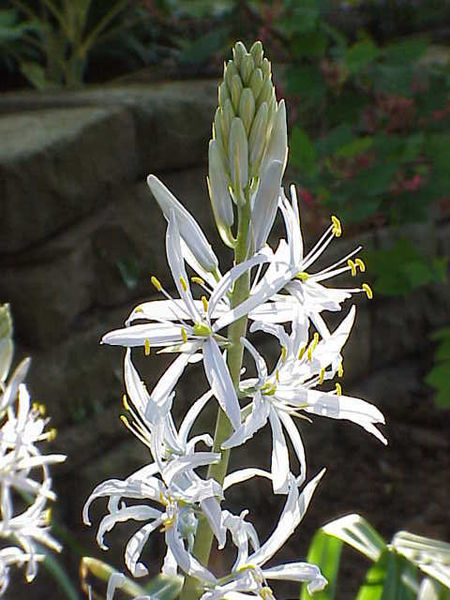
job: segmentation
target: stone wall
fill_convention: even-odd
[[[80,510],[93,485],[110,476],[125,476],[148,458],[146,452],[125,433],[118,418],[122,391],[121,373],[122,349],[99,346],[101,334],[122,324],[133,305],[154,293],[148,278],[155,273],[170,286],[164,251],[165,223],[144,181],[147,173],[155,171],[197,217],[211,241],[217,240],[209,209],[205,183],[205,158],[216,99],[216,82],[201,81],[90,90],[68,94],[9,94],[0,99],[0,181],[2,201],[0,207],[0,300],[11,302],[15,325],[17,348],[16,359],[29,354],[33,359],[29,381],[33,397],[46,405],[59,434],[54,443],[55,450],[68,454],[67,462],[53,470],[59,497],[56,514],[91,552],[100,555],[94,544],[94,531],[81,528]],[[364,397],[380,405],[389,418],[410,409],[421,378],[415,359],[429,349],[429,332],[450,322],[450,292],[448,286],[434,283],[403,298],[358,299],[358,320],[346,352],[345,385],[350,390],[364,390]],[[386,248],[396,235],[407,235],[428,252],[450,253],[450,226],[427,223],[394,233],[385,229],[363,237],[364,248]],[[203,390],[204,381],[196,376],[183,379],[178,397],[182,407]],[[155,382],[167,364],[162,357],[153,357],[141,365],[150,383]],[[331,247],[327,262],[339,257],[358,242],[344,238]],[[312,448],[321,446],[324,431],[334,435],[335,427],[329,424],[311,439]],[[74,558],[67,553],[66,560],[75,576]],[[107,558],[121,567],[118,551]],[[431,443],[429,434],[418,432],[423,444]],[[349,506],[349,511],[362,508],[359,502]],[[40,597],[39,586],[33,586],[33,594]],[[323,518],[338,516],[328,510]],[[337,424],[342,436],[346,425]]]

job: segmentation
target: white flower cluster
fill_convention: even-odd
[[[269,583],[274,580],[307,582],[310,593],[323,589],[327,582],[316,566],[299,561],[266,568],[266,564],[293,533],[305,513],[323,471],[307,483],[305,452],[294,418],[320,415],[353,421],[386,443],[376,424],[385,422],[379,410],[361,399],[344,396],[338,382],[332,390],[326,382],[343,375],[342,350],[354,321],[356,307],[352,306],[338,327],[331,333],[321,313],[340,310],[343,302],[359,291],[372,295],[368,284],[348,289],[326,287],[323,282],[348,270],[353,275],[366,269],[356,250],[329,267],[313,272],[313,265],[334,238],[341,235],[341,225],[336,217],[311,252],[304,254],[295,187],[291,187],[289,200],[280,184],[288,153],[284,102],[276,103],[268,60],[263,57],[261,44],[256,42],[249,52],[239,42],[233,50],[234,58],[226,66],[210,145],[209,188],[215,219],[224,242],[235,250],[235,265],[222,275],[217,257],[194,218],[157,178],[151,174],[147,181],[167,221],[166,252],[177,296],[173,297],[154,276],[151,283],[165,298],[137,305],[125,322],[125,327],[106,333],[101,342],[126,347],[124,374],[126,389],[124,404],[131,416],[123,421],[150,450],[154,461],[123,481],[113,479],[98,485],[85,506],[84,519],[88,523],[90,502],[100,497],[108,497],[108,511],[99,524],[97,541],[105,549],[104,535],[118,523],[131,519],[143,523],[125,546],[125,565],[135,578],[149,573],[140,556],[149,537],[155,530],[163,530],[167,547],[162,573],[186,575],[182,598],[222,599],[275,598]],[[254,526],[247,519],[247,510],[236,516],[221,507],[228,488],[254,477],[270,479],[274,493],[286,495],[285,506],[271,536],[261,544]],[[220,477],[217,466],[226,460],[227,450],[244,444],[268,423],[272,429],[271,472],[249,467]],[[172,416],[176,385],[185,371],[201,361],[210,389],[191,405],[178,429]],[[218,576],[199,560],[200,530],[205,519],[221,550],[230,541],[238,555],[229,573]],[[133,364],[131,348],[142,347],[147,357],[153,348],[177,355],[152,392],[148,391]],[[213,398],[218,402],[221,416],[214,441],[209,434],[190,437],[190,431],[202,409]],[[279,358],[272,372],[248,335],[258,331],[272,336],[279,345]],[[286,233],[273,250],[266,243],[277,213],[282,215]],[[245,350],[255,363],[255,377],[243,378],[242,355]],[[124,580],[119,573],[109,582],[108,599]],[[293,472],[286,434],[300,466],[298,472]],[[207,479],[200,477],[196,469],[209,466]],[[237,213],[236,235],[231,230]],[[208,451],[196,450],[200,442]]]
[[[56,454],[46,455],[41,454],[40,447],[41,442],[52,439],[56,431],[46,429],[48,420],[45,416],[45,409],[42,405],[32,404],[29,393],[24,382],[30,363],[30,359],[24,359],[8,379],[13,351],[11,319],[8,305],[1,305],[0,310],[0,523],[0,537],[2,544],[0,551],[0,597],[8,587],[10,566],[26,566],[25,575],[28,582],[32,581],[37,574],[38,562],[46,558],[42,551],[44,546],[56,551],[60,551],[60,545],[49,533],[50,510],[47,506],[49,500],[55,500],[48,465],[65,461],[65,456]]]

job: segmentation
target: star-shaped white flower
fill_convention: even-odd
[[[301,494],[299,490],[299,482],[290,474],[289,481],[289,490],[284,508],[274,531],[264,544],[260,545],[253,526],[245,521],[242,514],[239,518],[226,515],[224,520],[230,531],[232,539],[238,550],[238,555],[230,574],[214,585],[208,584],[201,600],[218,600],[225,599],[234,600],[250,598],[276,599],[268,584],[268,580],[288,580],[300,582],[308,582],[308,589],[311,593],[323,589],[327,582],[317,566],[304,562],[292,562],[267,569],[264,564],[269,561],[291,536],[304,516],[314,492],[325,471],[323,470],[306,485]],[[224,490],[233,485],[256,475],[272,479],[272,474],[256,469],[246,469],[227,475],[224,484]],[[250,546],[254,552],[249,552]]]
[[[251,330],[261,329],[276,336],[282,347],[281,355],[273,372],[269,374],[265,361],[250,342],[244,339],[242,341],[255,360],[259,379],[241,381],[241,393],[252,397],[250,412],[242,424],[222,446],[227,449],[243,444],[269,421],[272,429],[272,474],[275,493],[286,493],[289,474],[289,453],[283,429],[287,432],[299,461],[302,480],[306,475],[306,464],[304,450],[300,435],[292,417],[306,413],[353,421],[371,433],[385,444],[385,438],[374,425],[378,423],[384,423],[384,417],[376,407],[360,399],[342,395],[340,384],[332,392],[313,389],[342,372],[342,361],[341,350],[348,337],[355,318],[355,310],[353,306],[348,315],[334,332],[320,341],[319,334],[315,334],[312,341],[308,344],[308,322],[299,311],[292,325],[292,331],[289,336],[282,326],[259,323],[254,323]]]
[[[269,252],[261,252],[244,263],[237,265],[216,282],[209,299],[203,296],[201,301],[194,301],[185,268],[180,235],[176,214],[172,211],[167,230],[166,243],[168,261],[180,298],[176,300],[172,299],[157,280],[153,278],[155,287],[167,295],[168,300],[149,302],[139,306],[134,310],[127,321],[128,327],[107,333],[102,339],[103,343],[130,347],[143,346],[147,353],[155,346],[169,350],[185,352],[186,356],[178,359],[179,377],[192,356],[201,351],[205,373],[215,397],[235,428],[240,424],[240,406],[226,363],[218,344],[227,341],[217,333],[240,316],[222,309],[220,317],[216,318],[216,309],[219,304],[226,302],[225,298],[235,281],[244,273],[253,267],[268,261],[270,256]],[[135,321],[144,319],[150,322],[135,324]]]

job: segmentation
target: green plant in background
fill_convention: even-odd
[[[344,543],[356,550],[374,563],[366,573],[365,580],[357,593],[356,600],[450,600],[450,544],[404,532],[396,533],[389,545],[364,518],[354,513],[331,522],[317,531],[309,548],[308,560],[318,564],[329,582],[328,587],[314,596],[317,600],[332,600],[336,597],[341,554]],[[304,586],[301,592],[300,600],[307,600],[311,597]]]
[[[450,327],[446,327],[435,332],[432,336],[432,340],[440,342],[434,356],[434,366],[425,378],[425,382],[436,390],[435,399],[435,404],[440,408],[446,409],[450,408]]]
[[[374,288],[376,292],[388,296],[406,295],[418,287],[437,281],[445,282],[447,273],[447,257],[426,257],[418,251],[411,241],[405,238],[399,238],[390,249],[366,252],[366,260],[368,267],[375,278]]]
[[[10,21],[6,31],[17,33],[12,40],[16,43],[16,48],[9,46],[11,55],[16,59],[22,73],[36,89],[64,87],[76,88],[82,85],[88,60],[93,48],[104,43],[122,31],[129,23],[126,19],[131,11],[135,10],[129,0],[119,0],[113,3],[90,0],[40,0],[37,5],[27,0],[8,0],[14,11],[5,11],[4,18],[10,15]]]

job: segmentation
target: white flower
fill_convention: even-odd
[[[292,417],[302,415],[298,411],[339,419],[345,419],[355,422],[386,444],[385,438],[374,425],[378,423],[384,423],[384,417],[376,407],[360,399],[341,395],[340,385],[333,391],[320,391],[313,388],[340,373],[342,368],[341,350],[350,332],[355,316],[355,310],[353,306],[348,315],[334,332],[320,341],[317,333],[308,345],[308,324],[299,311],[292,325],[292,333],[288,336],[282,326],[259,323],[253,323],[252,330],[261,329],[276,336],[282,347],[281,356],[273,372],[269,375],[264,359],[248,340],[241,340],[254,358],[258,373],[258,380],[241,381],[242,393],[252,397],[251,411],[242,424],[222,446],[228,448],[243,444],[269,421],[272,429],[272,474],[275,493],[286,493],[289,474],[289,453],[283,429],[288,433],[299,461],[302,480],[306,475],[306,464],[304,450],[300,435]]]
[[[291,475],[289,479],[289,491],[284,508],[274,531],[261,547],[253,527],[243,520],[243,516],[231,518],[227,515],[225,520],[238,551],[238,556],[229,576],[225,577],[214,586],[208,584],[201,600],[242,599],[255,597],[270,600],[275,598],[267,580],[288,580],[300,582],[307,582],[310,593],[323,589],[327,582],[317,566],[303,562],[289,563],[270,568],[265,568],[265,563],[270,560],[294,532],[305,514],[313,494],[325,471],[323,470],[307,484],[300,495],[298,481]],[[256,475],[271,479],[273,475],[257,469],[246,469],[227,475],[224,484],[224,490],[230,486]],[[249,546],[253,547],[253,552],[249,554]]]
[[[85,505],[83,512],[84,522],[89,525],[89,508],[93,500],[102,497],[109,497],[108,506],[109,513],[101,520],[97,534],[97,542],[102,549],[107,549],[103,536],[114,527],[116,523],[131,520],[146,522],[128,541],[125,551],[125,563],[132,575],[138,577],[146,575],[148,571],[145,565],[139,561],[145,544],[152,532],[162,528],[167,546],[167,552],[162,572],[170,575],[178,566],[186,573],[203,581],[215,582],[215,577],[209,570],[202,566],[192,554],[192,550],[197,523],[197,514],[201,512],[200,503],[205,500],[221,498],[222,488],[213,480],[204,481],[199,478],[184,488],[178,484],[183,483],[178,472],[172,478],[165,472],[167,483],[157,477],[158,465],[154,463],[144,467],[123,481],[114,479],[106,481],[95,488]],[[191,464],[187,461],[183,464],[185,471],[198,466],[193,458]],[[128,506],[123,499],[129,499],[134,502]],[[135,501],[144,501],[146,504],[136,504]]]
[[[234,267],[216,283],[208,301],[204,295],[201,301],[194,301],[185,268],[177,217],[173,211],[168,224],[166,242],[168,261],[180,298],[174,301],[165,291],[157,280],[153,279],[155,286],[169,297],[167,301],[148,302],[137,307],[130,316],[127,327],[107,333],[102,339],[103,343],[130,347],[143,346],[147,352],[154,346],[187,353],[187,357],[178,359],[179,365],[186,366],[192,356],[201,350],[206,375],[212,390],[219,403],[235,428],[240,424],[240,408],[236,393],[225,360],[218,344],[226,341],[217,333],[236,319],[240,313],[224,312],[215,320],[216,308],[225,298],[233,283],[245,272],[254,266],[268,261],[270,256],[269,252],[262,252],[245,262]],[[149,323],[133,324],[138,319],[150,319]],[[183,368],[176,373],[180,377]]]
[[[282,189],[279,198],[279,207],[282,213],[287,233],[287,240],[281,239],[268,268],[263,277],[253,284],[251,296],[236,309],[241,314],[252,314],[257,309],[266,322],[280,323],[294,320],[297,310],[295,305],[300,304],[305,315],[311,320],[322,337],[329,335],[328,328],[320,314],[323,310],[339,311],[343,301],[351,297],[352,293],[365,292],[370,299],[373,293],[367,283],[363,283],[361,287],[349,288],[333,288],[325,287],[322,282],[345,272],[349,271],[355,276],[358,270],[365,271],[364,262],[359,258],[352,259],[362,248],[358,247],[340,260],[316,273],[310,273],[309,269],[324,251],[335,237],[340,237],[342,232],[339,220],[333,216],[332,223],[308,254],[304,255],[303,240],[300,225],[298,205],[295,187],[291,186],[291,203],[286,197]],[[283,290],[288,291],[291,296],[279,294]]]
[[[43,418],[44,408],[39,405],[32,405],[28,391],[23,382],[29,366],[29,359],[25,359],[17,367],[5,388],[0,401],[1,410],[0,443],[0,487],[1,491],[0,510],[0,537],[7,546],[0,551],[0,595],[8,586],[10,566],[14,564],[18,566],[26,565],[26,580],[31,581],[36,577],[38,562],[44,558],[43,554],[35,549],[37,545],[46,546],[56,551],[61,550],[60,546],[51,536],[48,529],[50,512],[46,505],[48,500],[55,500],[55,495],[51,488],[51,481],[48,469],[48,465],[64,461],[66,457],[58,454],[42,455],[39,449],[39,443],[54,437],[54,430],[46,430],[48,419]]]

